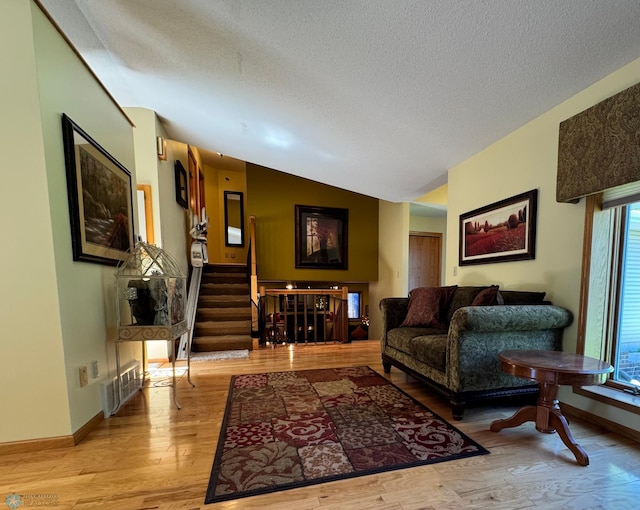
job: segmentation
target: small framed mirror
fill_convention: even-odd
[[[224,207],[225,229],[225,246],[232,247],[244,247],[244,222],[243,199],[243,193],[235,191],[224,191]]]

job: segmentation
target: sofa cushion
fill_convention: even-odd
[[[438,335],[428,335],[416,337],[412,339],[409,345],[411,355],[416,359],[442,372],[446,372],[446,359],[448,343],[448,337],[445,333]]]
[[[439,329],[446,329],[446,313],[452,296],[457,287],[451,286],[449,287],[420,287],[412,290],[409,295],[409,302],[407,314],[401,326],[404,327],[429,327]]]
[[[502,304],[509,305],[524,305],[543,304],[544,299],[546,292],[515,291],[498,291],[498,301],[502,300]]]
[[[414,358],[419,361],[439,370],[445,372],[446,368],[447,331],[438,329],[410,327],[402,327],[393,329],[387,332],[387,344],[391,347],[400,351]]]
[[[497,304],[497,297],[499,286],[495,285],[486,288],[478,293],[472,302],[470,306],[489,306]]]
[[[451,300],[447,313],[446,320],[447,324],[450,323],[452,317],[456,310],[462,307],[471,306],[475,298],[479,293],[487,288],[487,286],[459,286],[455,291]]]

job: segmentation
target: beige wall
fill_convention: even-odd
[[[191,238],[188,233],[191,222],[189,213],[176,202],[175,185],[175,161],[180,160],[184,167],[188,171],[187,145],[173,140],[167,140],[167,160],[158,162],[158,175],[160,219],[160,241],[163,247],[177,262],[182,271],[188,275],[190,262],[189,250],[191,242]],[[167,138],[166,133],[156,118],[156,127],[158,135]]]
[[[114,368],[114,344],[115,332],[113,286],[113,267],[72,261],[68,200],[61,127],[61,114],[66,113],[128,169],[134,170],[132,127],[34,3],[13,1],[0,3],[3,42],[0,51],[5,70],[11,68],[11,80],[2,80],[3,115],[2,142],[8,144],[4,149],[2,216],[6,242],[2,243],[2,262],[6,270],[1,301],[3,334],[3,359],[11,361],[2,372],[2,405],[14,410],[0,425],[0,442],[70,435],[101,411],[99,378],[90,378],[89,385],[80,388],[79,368],[96,360],[103,375]],[[122,354],[125,362],[136,354],[127,346]]]
[[[410,216],[408,203],[393,203],[379,200],[379,213],[378,280],[370,282],[370,318],[369,339],[379,339],[382,331],[382,322],[379,307],[380,300],[386,297],[397,297],[408,296],[408,264],[409,230]]]
[[[32,26],[31,2],[11,1],[0,3],[0,64],[6,74],[0,82],[1,112],[0,137],[3,159],[0,169],[2,184],[0,188],[0,218],[3,240],[0,244],[0,260],[3,270],[0,298],[0,323],[2,330],[0,345],[3,367],[0,371],[0,397],[4,416],[0,423],[0,442],[5,442],[69,434],[71,430],[61,324],[59,316],[58,284],[54,256],[54,248],[47,182],[47,166],[41,122],[36,70],[36,48]]]
[[[160,160],[157,155],[156,137],[161,136],[166,140],[167,136],[155,112],[145,108],[125,108],[125,111],[135,125],[133,132],[135,151],[135,159],[136,177],[138,184],[146,184],[151,186],[153,213],[154,244],[164,249],[173,257],[184,274],[188,276],[189,268],[187,249],[187,214],[175,201],[174,169],[176,148],[186,156],[186,145],[167,140],[167,160]],[[148,359],[168,359],[168,341],[148,341],[147,346]]]
[[[160,229],[161,224],[160,209],[158,160],[156,145],[156,125],[157,117],[154,111],[144,108],[124,108],[125,112],[134,124],[133,136],[135,151],[135,170],[137,185],[143,184],[151,186],[151,192],[154,244],[162,248]],[[139,230],[136,224],[136,233]]]
[[[558,136],[559,122],[638,82],[640,78],[640,63],[639,59],[588,88],[449,171],[448,186],[447,267],[446,284],[485,284],[496,283],[506,289],[546,290],[548,299],[578,314],[584,216],[584,200],[577,204],[562,204],[555,201]],[[454,269],[458,264],[458,218],[460,214],[535,188],[539,190],[537,234],[537,250],[535,260],[459,267],[454,277]],[[568,403],[640,431],[637,416],[575,395],[569,389],[563,388],[561,398]],[[575,352],[576,345],[576,322],[565,331],[564,351]]]
[[[72,433],[101,411],[100,383],[103,377],[90,378],[87,386],[79,387],[79,368],[97,360],[102,377],[115,371],[115,340],[117,333],[115,324],[114,267],[72,260],[67,187],[60,123],[60,113],[65,113],[72,119],[132,174],[132,190],[136,188],[133,137],[131,123],[112,101],[38,8],[34,7],[34,34],[42,132],[44,136],[52,231],[53,232],[60,318],[62,329],[68,396]],[[134,357],[140,359],[140,346],[131,344],[121,350],[123,364]],[[136,197],[133,193],[134,225],[136,214]]]

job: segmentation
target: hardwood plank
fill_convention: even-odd
[[[9,494],[56,494],[58,508],[135,510],[150,509],[189,509],[332,510],[344,509],[389,510],[412,510],[486,508],[633,508],[640,489],[640,444],[576,417],[571,422],[572,433],[592,459],[588,467],[579,466],[557,435],[541,434],[527,425],[494,433],[489,431],[489,424],[496,419],[510,416],[517,407],[470,407],[461,422],[452,422],[449,403],[395,369],[386,377],[492,452],[488,455],[395,471],[205,506],[203,502],[224,413],[231,375],[345,366],[367,365],[383,375],[378,342],[373,340],[350,343],[269,347],[251,351],[249,359],[200,362],[192,364],[192,378],[197,388],[190,388],[184,376],[179,379],[179,396],[183,410],[174,408],[169,387],[147,387],[126,404],[116,416],[98,423],[77,446],[11,453],[0,457],[0,502]]]

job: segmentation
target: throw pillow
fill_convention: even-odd
[[[499,286],[493,285],[477,293],[471,305],[472,306],[488,306],[497,304],[497,298]]]
[[[455,291],[447,312],[447,322],[450,323],[453,315],[459,308],[471,305],[478,293],[487,288],[486,286],[460,286]]]
[[[546,294],[545,292],[517,291],[501,291],[500,294],[505,305],[529,305],[542,304]]]
[[[447,329],[446,316],[446,312],[450,301],[457,286],[451,286],[449,287],[422,287],[414,289],[410,292],[409,297],[408,312],[401,326],[426,327],[430,327],[436,329]]]

